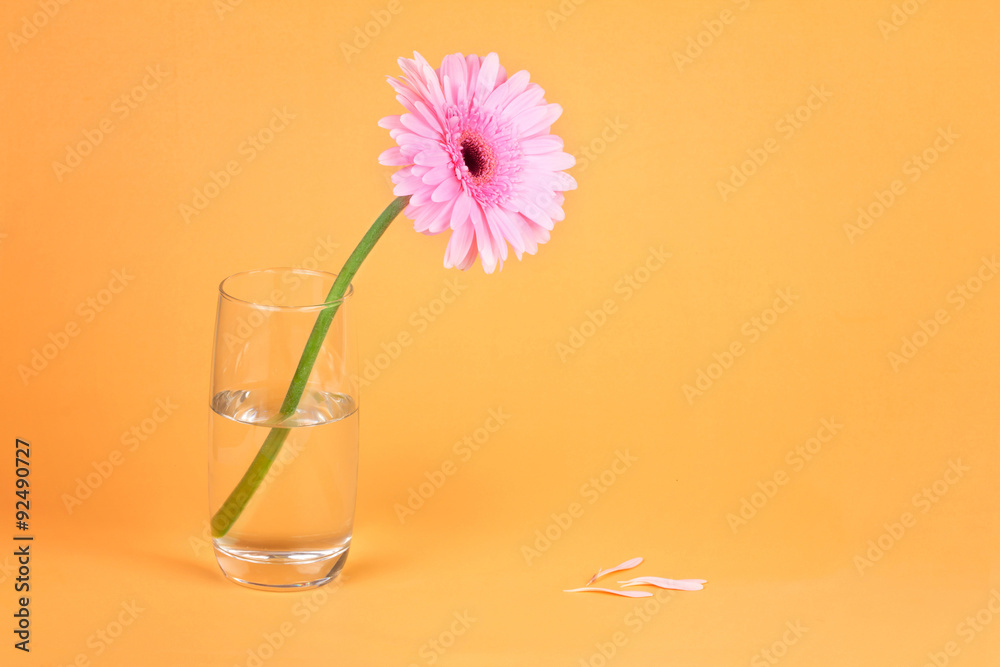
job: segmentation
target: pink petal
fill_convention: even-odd
[[[464,271],[470,268],[474,263],[478,255],[477,248],[475,243],[471,243],[466,255],[461,262],[456,264],[456,268]]]
[[[431,203],[418,207],[412,213],[406,213],[414,222],[414,229],[421,233],[430,233],[430,227],[443,218],[449,221],[452,204],[450,201],[441,203]],[[413,207],[407,206],[407,212]]]
[[[497,77],[499,73],[499,56],[494,52],[490,52],[483,60],[477,81],[475,91],[475,99],[481,102],[486,101],[489,95],[497,87]]]
[[[388,130],[402,129],[403,127],[399,119],[401,115],[391,115],[383,118],[378,121],[378,126]]]
[[[549,230],[534,223],[526,219],[527,222],[533,236],[534,241],[538,244],[543,244],[549,241],[550,237],[550,232]]]
[[[564,147],[564,143],[562,139],[556,135],[549,134],[547,135],[541,135],[522,140],[520,146],[522,153],[526,155],[542,155],[562,150]]]
[[[620,585],[625,587],[643,585],[651,585],[663,589],[682,590],[689,591],[702,590],[706,580],[700,579],[690,579],[676,580],[665,578],[648,576],[644,576],[624,581],[618,581]]]
[[[421,185],[417,186],[416,190],[411,197],[410,204],[415,205],[425,205],[431,202],[431,195],[433,191],[427,186]]]
[[[389,76],[387,79],[389,84],[398,95],[409,95],[414,92],[404,79]]]
[[[538,84],[529,84],[522,93],[512,98],[507,105],[499,110],[511,116],[516,116],[528,109],[536,106],[544,99],[544,91]]]
[[[467,224],[471,224],[470,215],[470,211],[472,204],[472,199],[466,193],[462,192],[457,196],[455,206],[452,211],[450,225],[453,230],[459,226]]]
[[[381,153],[378,158],[378,162],[383,165],[396,166],[402,166],[411,164],[410,160],[404,156],[398,147],[393,147]]]
[[[475,86],[477,81],[482,59],[475,55],[470,54],[466,57],[467,75],[467,79],[465,87],[466,94],[465,96],[467,99],[472,97],[475,90]]]
[[[461,187],[459,183],[452,174],[451,178],[447,178],[438,185],[431,195],[431,201],[438,202],[442,202],[452,198],[461,191]]]
[[[455,95],[455,87],[453,84],[453,80],[448,74],[441,74],[441,84],[444,96],[445,96],[445,104],[450,106],[456,104]]]
[[[562,113],[562,107],[557,104],[546,104],[548,105],[534,107],[523,112],[515,118],[515,122],[518,126],[522,137],[530,137],[534,135],[548,130],[553,123],[557,120]],[[403,119],[405,125],[405,115]]]
[[[445,252],[444,263],[445,268],[449,268],[458,267],[468,255],[469,251],[473,246],[473,242],[475,235],[471,222],[454,229],[451,235]]]
[[[520,94],[526,90],[530,82],[530,73],[526,70],[520,70],[508,79],[505,83],[509,85],[510,96],[515,96]]]
[[[414,102],[415,111],[415,115],[418,114],[421,119],[439,135],[443,130],[443,126],[441,120],[431,107],[429,107],[424,103],[418,100]]]
[[[409,132],[402,131],[394,138],[402,149],[413,151],[419,151],[438,147],[438,141]]]
[[[523,197],[517,201],[525,204],[523,211],[527,216],[551,229],[553,223],[546,225],[544,221],[546,218],[553,221],[559,221],[565,218],[561,206],[561,193],[549,189],[529,187],[524,188]],[[527,181],[544,182],[542,177],[526,169],[523,176]],[[538,210],[543,213],[544,217],[539,215]]]
[[[533,157],[533,166],[540,169],[546,169],[554,171],[558,171],[571,168],[577,163],[575,157],[567,153],[559,151],[542,155],[537,155]]]
[[[420,54],[415,51],[414,56],[420,73],[427,90],[427,98],[432,107],[440,109],[443,105],[444,101],[444,95],[440,85],[440,81],[436,72]]]
[[[397,101],[410,113],[419,113],[416,105],[421,98],[419,94],[407,89],[403,89],[403,91],[398,93],[396,97]]]
[[[444,214],[437,217],[428,227],[424,233],[430,235],[436,235],[450,228],[450,223],[451,213],[453,207],[451,202],[447,202],[448,207]]]
[[[398,172],[391,177],[393,182],[396,184],[392,192],[397,196],[412,195],[411,203],[420,203],[413,200],[417,199],[421,196],[422,188],[422,184],[419,178],[414,177],[409,174],[401,174]]]
[[[529,81],[529,75],[527,71],[522,70],[496,88],[483,103],[483,107],[489,110],[500,111],[513,99],[522,93],[527,86]]]
[[[563,592],[592,592],[605,593],[620,596],[633,598],[650,597],[654,594],[649,592],[635,591],[623,591],[611,589],[592,587],[584,587],[580,588],[564,590]]]
[[[498,232],[500,237],[511,245],[519,261],[526,247],[519,229],[515,225],[514,221],[511,219],[506,211],[497,207],[490,207],[485,209],[487,220],[494,229]],[[505,260],[507,255],[505,244],[504,249],[503,257]]]
[[[587,583],[590,584],[602,577],[615,572],[635,568],[643,562],[643,557],[637,557],[628,560],[616,566],[605,570],[603,569],[599,570]]]
[[[422,181],[429,185],[435,185],[449,178],[454,180],[455,176],[455,169],[449,165],[441,165],[429,169],[428,172],[422,175]]]
[[[451,158],[444,150],[436,149],[425,149],[416,154],[413,161],[414,164],[429,166],[439,166],[451,163]]]
[[[450,103],[458,103],[465,100],[466,95],[468,76],[468,67],[465,58],[462,54],[453,54],[444,57],[441,68],[442,81],[446,81],[445,90],[446,97],[451,96]]]
[[[483,268],[486,273],[491,273],[495,270],[497,263],[497,254],[492,243],[487,229],[484,215],[480,206],[477,202],[473,202],[470,208],[470,215],[475,233],[477,245]]]
[[[514,220],[517,226],[521,231],[521,235],[525,248],[526,253],[532,255],[536,253],[538,248],[538,244],[536,240],[536,235],[532,228],[532,223],[519,213],[510,213],[510,218]]]
[[[405,83],[415,92],[422,97],[429,98],[431,94],[428,88],[428,81],[426,81],[419,63],[415,60],[400,57],[397,61],[405,76]],[[419,55],[415,53],[415,56]]]
[[[556,193],[542,189],[526,189],[512,202],[517,206],[520,213],[542,227],[551,230],[554,226],[555,221],[563,219],[562,211],[557,202]]]
[[[545,229],[550,230],[554,228],[554,223],[550,217],[546,215],[542,208],[532,203],[523,203],[518,210],[519,213],[534,224]]]
[[[418,116],[412,113],[402,114],[400,121],[403,125],[414,133],[422,137],[429,139],[435,139],[440,136],[440,132],[432,128],[423,120]]]
[[[508,250],[506,241],[497,219],[496,208],[489,206],[483,209],[487,229],[493,246],[498,252],[501,262],[507,259],[508,255]]]
[[[563,172],[557,172],[549,185],[553,188],[552,189],[560,191],[567,191],[577,189],[577,183],[574,177],[567,173]]]

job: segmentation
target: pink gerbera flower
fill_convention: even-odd
[[[529,81],[529,72],[522,70],[508,78],[495,52],[485,57],[457,54],[446,56],[436,71],[416,52],[413,59],[398,59],[405,76],[388,79],[408,113],[384,117],[378,124],[387,129],[397,145],[378,156],[382,164],[402,167],[392,176],[396,196],[412,195],[404,212],[413,221],[416,231],[433,235],[452,229],[444,259],[445,267],[470,268],[478,253],[487,274],[502,266],[510,244],[519,260],[524,252],[535,254],[538,245],[547,241],[555,222],[564,219],[562,192],[576,188],[575,180],[563,170],[576,164],[573,156],[563,151],[563,141],[548,130],[562,112],[560,105],[545,103],[543,88]]]

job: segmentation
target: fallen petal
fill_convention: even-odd
[[[690,579],[676,580],[660,577],[644,576],[625,581],[618,581],[619,584],[626,587],[630,586],[649,585],[664,589],[692,591],[703,589],[703,585],[708,580],[700,579]]]
[[[608,574],[615,572],[634,568],[643,562],[643,557],[638,557],[626,561],[612,568],[605,570],[599,570],[587,583],[587,585]]]
[[[584,587],[580,588],[564,590],[564,592],[593,592],[606,593],[621,596],[635,598],[652,596],[652,593],[641,591],[625,591],[593,587]]]

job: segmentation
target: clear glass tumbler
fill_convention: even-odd
[[[225,279],[220,286],[212,370],[209,463],[209,490],[212,535],[216,558],[225,576],[242,585],[269,590],[293,590],[319,586],[332,580],[344,566],[351,541],[355,508],[359,429],[356,356],[349,326],[349,304],[352,287],[340,301],[324,303],[336,276],[326,272],[281,268],[238,273]],[[329,325],[310,372],[299,375],[307,379],[297,404],[289,405],[288,392],[313,328],[325,317]]]

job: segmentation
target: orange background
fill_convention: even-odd
[[[32,653],[13,650],[12,556],[0,556],[1,664],[186,665],[321,665],[763,665],[831,665],[924,665],[994,665],[1000,658],[1000,566],[997,519],[1000,280],[984,280],[1000,247],[998,228],[998,9],[988,0],[949,3],[559,2],[238,3],[234,0],[66,3],[50,18],[31,18],[54,2],[15,0],[0,9],[2,175],[2,440],[8,452],[0,477],[3,555],[12,552],[14,437],[32,443]],[[396,222],[357,276],[354,303],[361,359],[385,366],[363,390],[360,481],[354,547],[340,583],[313,594],[267,594],[225,582],[204,539],[209,367],[218,282],[236,270],[306,264],[335,271],[392,193],[377,154],[392,144],[376,120],[400,109],[384,79],[415,48],[435,64],[448,52],[499,53],[509,73],[524,67],[566,111],[554,128],[579,160],[563,220],[538,255],[489,276],[441,269],[445,237],[426,238]],[[646,601],[561,593],[633,555],[648,559],[636,575],[708,578],[706,590]],[[395,508],[449,460],[456,471],[403,523]],[[232,160],[241,168],[189,223],[180,212]],[[454,445],[486,424],[492,408],[510,416],[466,461]],[[242,144],[270,124],[275,108],[294,116],[252,160]],[[66,497],[111,457],[119,463],[88,497],[67,508]],[[68,172],[52,165],[103,126],[101,141]],[[755,154],[763,164],[723,198],[719,186]],[[65,345],[33,376],[19,372],[53,339]],[[892,203],[860,233],[845,228],[880,200]],[[414,340],[389,360],[377,357],[403,332]],[[716,376],[702,395],[686,398],[700,371]],[[643,271],[652,247],[671,255],[657,271]],[[464,288],[443,310],[437,301],[451,280]],[[771,317],[778,289],[792,296],[787,312]],[[632,463],[593,486],[620,453]],[[98,638],[120,619],[131,621],[110,644]],[[133,427],[146,432],[132,450],[121,440]],[[841,425],[832,439],[822,420]]]

